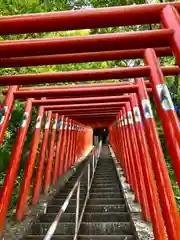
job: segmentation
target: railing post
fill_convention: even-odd
[[[44,168],[44,163],[45,161],[48,144],[49,133],[50,131],[50,127],[52,116],[52,111],[48,111],[46,120],[44,132],[41,149],[40,152],[39,163],[38,167],[38,171],[36,173],[34,186],[33,191],[32,205],[35,205],[37,202],[39,198],[40,191],[42,182],[42,176]]]
[[[98,148],[98,156],[97,157],[99,158],[101,153],[102,145],[102,139],[99,143]]]
[[[77,236],[79,227],[79,215],[80,201],[80,185],[81,187],[80,181],[78,184],[76,196],[76,210],[75,225],[75,236],[73,237]]]
[[[175,200],[173,191],[165,161],[164,156],[158,135],[156,130],[156,126],[149,99],[148,95],[143,79],[138,78],[140,79],[136,79],[136,83],[139,85],[139,89],[138,93],[141,109],[143,113],[144,124],[147,137],[147,140],[152,161],[152,164],[157,184],[160,200],[162,206],[162,210],[166,226],[168,237],[171,239],[179,239],[180,237],[179,220],[179,216],[178,211]]]
[[[162,124],[166,142],[168,150],[172,160],[173,166],[179,185],[180,187],[180,167],[179,169],[180,163],[180,125],[171,98],[169,91],[165,83],[162,71],[155,52],[153,49],[147,49],[145,52],[145,60],[146,64],[150,66],[151,68],[150,80],[154,97],[154,99],[158,115],[160,119]]]
[[[22,153],[24,144],[30,121],[32,109],[32,99],[28,99],[26,103],[25,103],[23,119],[16,138],[16,142],[14,146],[12,151],[10,163],[8,167],[4,182],[0,195],[0,231],[2,231],[4,222],[8,208],[11,196],[13,189],[14,183],[17,173],[18,168]]]
[[[29,193],[32,177],[33,172],[34,170],[34,166],[37,155],[37,151],[40,139],[40,135],[41,129],[44,113],[44,107],[40,105],[37,116],[36,124],[33,137],[30,148],[28,160],[26,162],[26,166],[25,170],[24,177],[21,188],[20,195],[17,205],[16,212],[16,219],[21,221],[24,216],[26,208],[26,205]]]
[[[92,154],[92,163],[93,173],[94,175],[95,169],[95,161],[94,154]]]
[[[89,193],[90,187],[90,163],[88,163],[88,175],[87,182],[88,180],[87,185],[87,190]]]
[[[3,102],[3,109],[1,111],[0,128],[0,145],[3,141],[3,138],[8,124],[9,118],[10,120],[11,113],[13,109],[14,103],[14,93],[17,89],[18,91],[18,86],[10,86],[8,89],[8,91]]]
[[[54,118],[54,122],[52,128],[52,132],[50,141],[49,152],[48,156],[46,169],[45,172],[44,187],[44,191],[47,195],[51,181],[52,164],[53,163],[54,155],[54,146],[56,138],[57,128],[58,117],[58,113],[56,113]]]

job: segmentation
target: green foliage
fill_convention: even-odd
[[[163,135],[161,131],[160,136],[160,138],[164,153],[166,161],[167,169],[168,167],[169,174],[175,197],[178,207],[178,208],[180,212],[180,189],[176,180],[175,174],[172,166],[172,162],[169,156],[165,141],[164,135]]]
[[[13,145],[15,144],[18,129],[20,125],[24,110],[24,104],[21,102],[16,101],[18,102],[15,103],[14,109],[12,113],[11,118],[9,122],[8,127],[6,131],[4,139],[3,144],[0,145],[0,154],[1,158],[0,165],[0,189],[2,185],[3,184],[5,175],[11,158],[11,154],[13,149]],[[28,155],[29,148],[32,137],[33,131],[33,127],[35,123],[36,115],[36,109],[34,109],[32,113],[31,123],[30,124],[27,135],[22,156],[19,167],[17,177],[14,183],[14,187],[10,204],[9,208],[12,209],[15,207],[19,194],[20,187],[23,176],[25,166]],[[14,212],[10,211],[9,213],[10,215]]]
[[[74,9],[87,8],[108,7],[135,4],[141,4],[152,1],[138,0],[72,0],[4,0],[0,0],[0,15],[10,15],[27,14],[41,12],[47,12]],[[18,74],[35,73],[48,72],[69,71],[87,69],[96,69],[111,68],[133,66],[141,65],[143,64],[142,60],[138,59],[136,60],[112,61],[87,63],[71,64],[67,64],[48,66],[0,69],[0,75]],[[82,36],[92,34],[97,34],[131,31],[138,31],[161,28],[157,23],[156,25],[131,26],[123,27],[114,27],[98,29],[92,29],[71,31],[57,32],[43,33],[27,34],[4,36],[0,36],[0,41],[6,40],[40,38],[52,38],[68,36],[74,36],[78,35]],[[0,145],[0,154],[1,158],[0,165],[0,186],[2,186],[5,174],[10,160],[11,154],[16,137],[18,129],[23,113],[23,103],[16,101],[16,102],[8,128],[2,145]],[[23,176],[23,172],[27,158],[30,144],[33,133],[33,128],[36,116],[36,109],[34,109],[32,115],[31,123],[29,127],[27,136],[20,165],[17,179],[16,179],[10,208],[14,207],[16,203],[20,186]],[[176,104],[180,104],[180,82],[178,78],[167,77],[166,80],[169,87],[172,93],[173,98]],[[175,177],[166,149],[164,149],[168,167],[174,190],[176,197],[180,196],[180,191],[176,183]],[[175,65],[175,61],[174,57],[168,57],[159,59],[162,65]],[[164,138],[161,138],[162,146],[165,146],[164,142]],[[0,95],[1,104],[4,96]],[[158,121],[158,127],[161,127],[159,120]],[[162,0],[157,0],[157,2],[162,2]],[[91,81],[95,83],[99,81]],[[51,84],[43,84],[47,86]],[[58,83],[59,86],[62,83]]]

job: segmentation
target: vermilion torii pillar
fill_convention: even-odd
[[[154,50],[152,49],[146,49],[145,54],[144,60],[146,64],[147,65],[151,67],[150,79],[149,79],[151,84],[154,96],[154,99],[158,115],[161,121],[165,137],[166,142],[174,167],[177,179],[179,185],[180,187],[180,172],[179,168],[180,164],[180,126],[178,118],[176,113],[174,107],[169,91],[165,82],[163,74],[161,70],[160,64],[158,60]]]

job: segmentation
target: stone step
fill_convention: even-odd
[[[118,187],[120,186],[116,183],[95,183],[97,184],[92,183],[91,188],[96,187],[105,187],[109,188],[114,187]]]
[[[58,239],[65,240],[73,240],[73,236],[75,235],[64,235],[66,236],[62,235],[55,235],[50,239],[53,240],[60,240]],[[46,235],[28,235],[24,237],[23,240],[43,240],[45,236]]]
[[[136,238],[134,236],[130,235],[110,235],[112,236],[104,235],[79,235],[77,239],[80,240],[114,240],[136,240]],[[55,235],[50,239],[55,240],[60,240],[58,239],[65,240],[73,240],[73,235],[65,235],[67,236],[59,235]],[[44,239],[44,235],[29,235],[25,237],[24,236],[23,240],[42,240]]]
[[[90,191],[90,198],[123,198],[123,193],[122,195],[119,191],[119,193],[115,192],[114,194],[114,192],[104,193],[91,193]]]
[[[131,221],[131,217],[126,206],[124,197],[121,189],[121,185],[119,184],[116,172],[111,156],[110,156],[108,147],[103,147],[102,153],[96,169],[93,181],[91,186],[89,198],[85,210],[77,239],[82,240],[111,240],[115,239],[122,240],[135,240],[134,231]],[[48,204],[47,213],[40,215],[36,221],[29,230],[28,235],[23,239],[32,240],[39,240],[44,239],[44,237],[52,223],[55,219],[57,214],[76,181],[81,171],[79,170],[70,179],[66,184]],[[76,205],[76,191],[75,191],[66,210],[62,215],[52,240],[62,239],[63,240],[73,240],[75,229]],[[81,180],[80,201],[80,213],[84,203],[87,187],[87,176]]]
[[[106,179],[101,180],[103,179],[94,179],[92,183],[93,184],[104,184],[102,183],[107,184],[114,184],[118,181]]]
[[[102,198],[91,198],[89,199],[87,204],[96,205],[96,204],[98,205],[103,204],[110,205],[114,204],[112,205],[117,204],[125,204],[125,202],[124,198],[104,198],[106,199]]]
[[[67,222],[69,223],[65,222],[67,223],[59,223],[56,229],[55,234],[62,235],[73,235],[75,230],[75,223],[71,223]],[[45,235],[50,227],[51,225],[51,223],[35,223],[37,224],[33,224],[33,226],[30,231],[28,235]]]
[[[127,235],[132,235],[133,233],[132,227],[131,223],[127,222],[100,222],[102,223],[96,222],[88,223],[82,222],[80,228],[79,234],[82,235],[116,235],[120,234]]]
[[[95,212],[91,212],[93,213],[84,213],[83,220],[83,222],[109,222],[107,221],[114,222],[125,222],[130,221],[130,214],[126,212],[105,212],[100,214]],[[57,214],[55,213],[49,213],[41,215],[40,215],[36,223],[42,222],[40,223],[49,223],[53,222]],[[64,213],[61,218],[60,221],[61,222],[70,222],[74,223],[75,221],[75,213]]]
[[[78,238],[78,240],[114,240],[112,239],[117,240],[136,240],[136,238],[134,236],[130,235],[110,235],[112,236],[106,235],[79,235]]]
[[[110,192],[115,192],[120,193],[118,192],[122,193],[118,187],[114,187],[113,189],[113,187],[109,188],[104,188],[98,187],[100,188],[94,187],[93,186],[90,190],[90,193],[94,193],[98,192],[96,193],[103,192],[103,193]]]
[[[56,198],[57,199],[53,199],[50,204],[51,205],[60,205],[61,206],[64,202],[65,200],[64,199]],[[69,203],[71,205],[75,205],[76,203],[76,199],[71,199]],[[84,203],[84,199],[80,199],[80,203],[83,204]]]
[[[83,218],[83,222],[126,222],[130,221],[130,214],[126,212],[104,212],[100,214],[96,212],[90,213],[85,212]]]
[[[80,228],[79,234],[88,235],[86,234],[93,235],[115,235],[122,234],[129,235],[133,234],[131,223],[127,222],[91,222],[85,223],[87,222],[82,222]],[[74,234],[75,224],[73,223],[59,223],[56,229],[55,234],[66,235],[72,235]],[[31,235],[45,235],[51,225],[51,223],[37,223],[35,224],[34,224],[29,233]]]
[[[40,215],[37,222],[50,223],[52,223],[56,217],[57,215],[57,213],[49,213],[41,215]],[[75,222],[75,213],[63,213],[61,217],[60,222],[73,222],[71,223]]]
[[[89,205],[89,203],[86,207],[85,211],[86,213],[89,212],[87,213],[96,212],[100,213],[109,212],[126,212],[127,209],[126,208],[125,204],[113,205]]]
[[[48,213],[58,213],[59,209],[60,211],[61,206],[59,205],[48,205],[47,212]],[[66,209],[65,213],[75,213],[76,211],[76,205],[68,205],[67,209]],[[82,208],[82,203],[80,206],[80,211]]]

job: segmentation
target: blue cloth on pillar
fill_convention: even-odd
[[[58,120],[58,129],[60,129],[61,125],[61,120]]]
[[[175,106],[175,110],[177,114],[180,108],[180,106]]]

